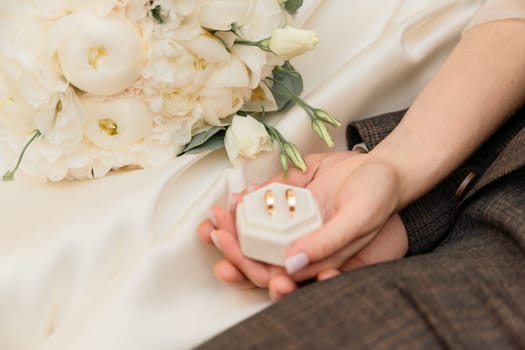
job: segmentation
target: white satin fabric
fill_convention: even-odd
[[[249,182],[262,181],[279,170],[277,159],[272,153],[233,169],[230,165],[223,151],[205,155],[182,157],[160,168],[117,173],[100,180],[41,184],[20,176],[14,183],[0,183],[0,349],[18,350],[97,349],[183,349],[190,348],[269,305],[265,291],[250,290],[239,291],[215,281],[212,268],[221,255],[213,248],[198,241],[196,231],[197,224],[208,215],[208,208],[216,202],[227,206],[230,193],[241,189]],[[317,29],[322,39],[319,49],[300,58],[295,63],[304,76],[306,84],[305,98],[313,105],[327,109],[346,123],[352,120],[406,107],[438,67],[480,5],[480,1],[426,0],[308,0],[300,18],[306,27]],[[305,153],[326,150],[311,132],[308,119],[300,109],[293,109],[275,123],[288,139],[296,143]],[[345,148],[343,127],[336,131],[339,149]]]
[[[525,0],[483,0],[484,4],[472,20],[464,30],[468,30],[478,25],[489,22],[505,19],[516,19],[525,20]]]

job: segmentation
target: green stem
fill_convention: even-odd
[[[279,142],[279,144],[286,142],[286,141],[280,132],[276,129],[270,126],[265,122],[263,120],[263,125],[264,125],[267,131],[271,137]]]
[[[315,118],[313,111],[314,108],[308,104],[303,100],[299,97],[284,84],[280,81],[272,77],[268,77],[267,79],[279,85],[287,92],[287,96],[304,109],[312,120]]]
[[[38,130],[34,130],[34,134],[24,147],[22,150],[14,169],[6,172],[3,177],[3,181],[12,181],[21,164],[21,162],[28,148],[38,137],[42,136],[42,133]]]
[[[236,39],[235,44],[249,46],[257,47],[264,51],[271,52],[272,52],[269,47],[269,43],[270,39],[264,39],[260,41],[238,40],[237,41]]]

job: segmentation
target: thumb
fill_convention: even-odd
[[[293,274],[310,264],[316,262],[323,260],[334,254],[344,248],[349,249],[345,252],[349,256],[354,255],[371,241],[379,229],[367,229],[368,223],[360,213],[353,210],[345,209],[347,210],[341,210],[328,221],[320,228],[294,242],[288,253],[285,262],[286,269],[289,274]],[[349,245],[359,239],[361,244]],[[370,237],[365,239],[368,234]]]

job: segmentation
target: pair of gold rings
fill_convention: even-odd
[[[285,193],[286,198],[288,205],[290,217],[294,217],[295,215],[297,202],[294,190],[288,188]],[[266,206],[266,212],[271,216],[273,212],[275,205],[275,199],[273,195],[273,191],[268,189],[265,193],[264,199]]]

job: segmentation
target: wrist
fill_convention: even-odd
[[[386,216],[391,216],[402,208],[402,198],[404,197],[401,184],[401,178],[398,170],[393,163],[377,157],[372,153],[366,154],[358,154],[354,156],[360,158],[356,161],[350,162],[346,172],[353,175],[362,188],[367,188],[370,197],[383,198],[383,208]]]

